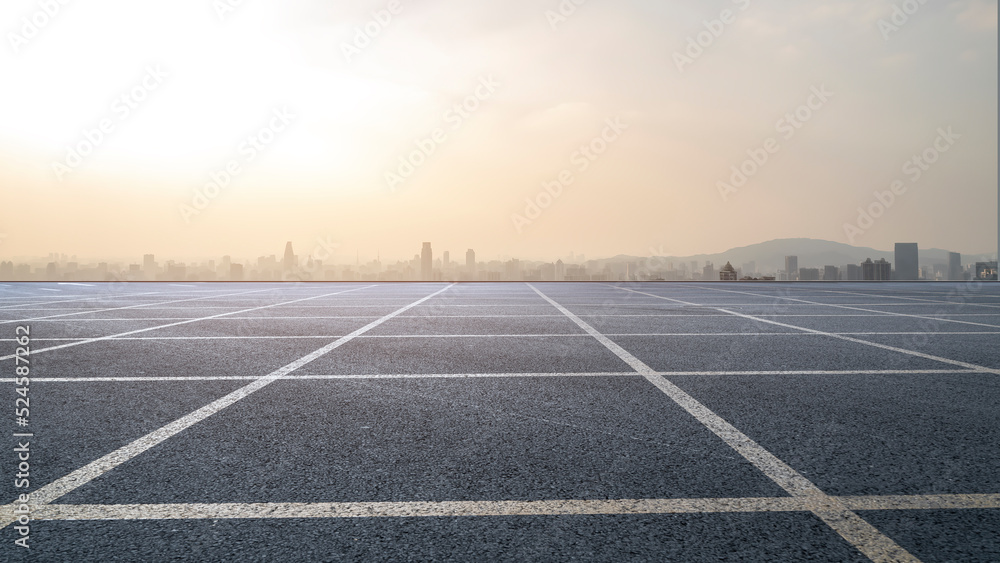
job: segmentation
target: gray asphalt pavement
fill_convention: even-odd
[[[0,290],[0,375],[7,390],[3,428],[9,437],[3,466],[0,561],[1000,561],[1000,284],[511,283],[507,284],[5,284]],[[15,373],[16,326],[30,326],[30,416],[17,425]],[[19,477],[17,445],[30,441],[27,477]],[[17,496],[29,493],[28,516],[23,515]],[[30,550],[14,544],[27,533]]]

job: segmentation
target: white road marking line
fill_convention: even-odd
[[[565,318],[561,315],[402,315],[400,319],[468,319],[491,318],[511,319],[528,318]],[[228,317],[218,320],[320,320],[343,319],[377,319],[379,315],[364,315],[356,316],[349,315],[345,316],[248,316]],[[717,313],[719,314],[702,314],[686,315],[682,314],[646,315],[602,314],[598,315],[584,314],[579,316],[583,318],[621,318],[625,319],[670,318],[730,318],[730,314]],[[104,318],[78,319],[62,318],[54,320],[43,318],[34,319],[39,322],[110,322],[133,321],[157,321],[174,320],[193,317],[121,317],[119,318]],[[890,317],[893,315],[845,314],[785,314],[757,313],[756,316],[771,318],[806,318],[845,317],[868,318]],[[1000,317],[1000,315],[986,314],[948,314],[949,317],[962,316],[974,317],[979,316]],[[223,307],[229,309],[236,307]]]
[[[412,334],[364,335],[359,339],[401,339],[478,338],[561,338],[590,337],[583,333],[548,333],[532,334],[522,333],[516,334]],[[243,336],[159,336],[137,337],[117,337],[113,340],[130,341],[241,340],[259,340],[334,339],[343,335],[245,335]],[[796,337],[816,337],[825,335],[802,332],[776,332],[707,333],[603,333],[609,337]],[[1000,335],[1000,331],[942,331],[938,332],[831,332],[830,335],[860,336],[894,336],[917,335],[947,336],[988,335]],[[93,337],[70,337],[36,338],[31,342],[72,342],[86,340]],[[1,342],[15,342],[15,338],[5,338]]]
[[[243,295],[274,290],[268,289],[255,290],[235,293],[205,296],[193,298],[138,304],[127,306],[98,309],[88,309],[72,313],[64,313],[24,319],[14,320],[1,320],[0,324],[17,323],[23,323],[56,318],[63,318],[71,316],[112,311],[126,310],[160,304],[186,302]],[[54,309],[49,308],[50,311]]]
[[[94,287],[94,285],[90,284],[79,283],[63,282],[62,283],[58,283],[58,285],[76,286],[89,287]]]
[[[776,299],[797,301],[803,304],[837,308],[867,312],[872,313],[876,312],[890,315],[927,320],[931,320],[994,328],[1000,328],[1000,325],[995,325],[966,321],[919,315],[874,310],[838,304],[830,304],[789,297],[775,297]],[[714,288],[704,288],[714,291],[739,294],[754,295],[761,295],[759,294]],[[715,307],[720,310],[722,308]]]
[[[944,304],[956,306],[978,306],[992,308],[1000,308],[1000,305],[987,303],[965,302],[955,302],[935,300],[895,295],[885,294],[876,297],[895,299],[919,301],[925,303],[931,303]],[[817,290],[826,293],[831,293],[849,295],[868,295],[856,292],[828,290]],[[952,293],[950,291],[948,294],[938,295],[945,297],[950,297]],[[986,295],[982,297],[996,297]],[[898,304],[901,305],[911,305],[909,304]],[[975,295],[978,297],[981,295]]]
[[[35,288],[38,289],[40,291],[57,292],[61,292],[62,290],[50,288]]]
[[[199,287],[195,285],[180,284],[170,284],[170,286],[175,287]]]
[[[592,373],[479,373],[431,374],[395,374],[355,375],[349,374],[327,375],[290,375],[283,377],[284,381],[303,380],[373,380],[384,379],[391,380],[414,379],[447,379],[532,378],[607,377],[636,377],[640,375],[633,372],[594,372]],[[250,376],[143,376],[135,377],[37,378],[32,378],[31,382],[56,383],[132,382],[181,381],[191,382],[203,381],[254,380],[258,377]],[[11,378],[6,382],[13,383],[15,379]]]
[[[75,342],[44,348],[36,348],[31,351],[32,355],[45,352],[102,341],[111,340],[117,337],[147,332],[201,321],[214,319],[228,315],[264,309],[295,302],[306,301],[326,296],[325,294],[319,296],[309,297],[275,304],[262,306],[229,313],[222,313],[210,316],[192,319],[188,319],[168,324],[129,331],[112,335],[91,338]],[[338,294],[365,289],[376,286],[371,286],[359,287],[334,293]],[[0,357],[0,361],[8,360],[14,358],[14,354]]]
[[[919,561],[904,549],[849,509],[835,498],[828,496],[813,483],[674,384],[561,305],[544,294],[532,285],[527,284],[537,293],[653,384],[777,484],[794,497],[804,497],[823,504],[823,508],[811,508],[812,512],[861,552],[874,561]]]
[[[735,316],[811,333],[882,349],[953,365],[980,372],[1000,375],[1000,369],[996,369],[915,351],[850,337],[809,328],[801,327],[731,311],[721,308],[714,308],[716,310],[728,313]],[[621,290],[649,295],[655,295],[622,287],[610,286]],[[678,300],[662,296],[657,296],[662,299],[674,301]]]
[[[532,378],[610,377],[641,376],[634,372],[566,372],[552,373],[527,372],[523,373],[389,374],[322,374],[288,375],[283,380],[359,380],[382,379],[447,379]],[[935,375],[958,374],[982,374],[982,372],[970,370],[815,370],[811,371],[775,370],[763,371],[694,371],[656,372],[657,376],[809,376],[828,375],[832,376],[867,375]],[[117,376],[113,377],[38,377],[30,379],[34,383],[83,383],[106,382],[209,381],[254,380],[257,376],[146,376],[128,377]],[[0,382],[14,384],[14,378],[6,378]]]
[[[39,520],[160,520],[321,518],[328,519],[373,518],[481,517],[652,514],[762,513],[775,512],[811,512],[836,510],[841,504],[853,510],[951,510],[1000,508],[1000,495],[993,494],[975,495],[942,495],[839,497],[776,497],[586,500],[387,502],[301,503],[128,504],[112,505],[89,505],[49,504],[32,509],[32,518]]]
[[[110,453],[63,477],[32,492],[33,505],[45,505],[86,484],[164,441],[304,366],[347,343],[360,335],[381,325],[409,309],[429,300],[451,288],[451,284],[371,323],[315,351],[276,370],[229,394]],[[0,530],[14,521],[13,512],[18,503],[14,502],[5,506],[3,516],[0,520]]]
[[[108,296],[99,296],[75,298],[67,295],[67,299],[63,299],[56,301],[50,301],[34,303],[24,303],[16,305],[6,305],[0,306],[0,309],[6,310],[11,309],[20,309],[42,305],[48,305],[86,301],[100,300],[105,298]],[[150,292],[146,293],[139,293],[129,295],[149,295],[157,293],[155,292]],[[22,298],[26,299],[39,299],[39,296],[31,296]]]

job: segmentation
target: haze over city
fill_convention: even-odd
[[[333,5],[320,1],[235,3],[185,0],[152,6],[119,0],[58,4],[49,17],[34,0],[16,0],[0,8],[6,38],[0,61],[8,87],[0,91],[0,177],[5,203],[0,219],[0,258],[55,253],[137,261],[146,252],[181,259],[276,253],[287,239],[307,252],[315,240],[334,240],[363,259],[409,260],[420,240],[457,253],[474,247],[482,256],[548,260],[574,252],[596,257],[707,254],[770,239],[808,237],[884,249],[901,240],[968,253],[994,253],[997,240],[997,3],[980,0],[925,3],[905,14],[892,1],[803,3],[764,1],[571,3],[515,1],[472,5],[454,0]]]

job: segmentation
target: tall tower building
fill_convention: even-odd
[[[444,251],[443,254],[443,267],[444,269],[448,269],[450,265],[450,251]]]
[[[896,267],[896,275],[895,279],[898,281],[914,281],[919,279],[918,243],[896,243],[894,259]]]
[[[433,256],[430,242],[424,242],[423,245],[421,255],[421,279],[425,281],[433,281]]]
[[[961,254],[959,253],[949,252],[949,256],[948,279],[951,281],[963,281],[964,279],[963,271],[961,261]]]
[[[794,281],[798,279],[799,268],[798,265],[798,256],[785,256],[785,271],[787,275],[788,281]]]
[[[290,241],[286,243],[282,264],[283,268],[286,272],[294,270],[297,264],[296,256],[293,252],[292,246],[292,242]]]
[[[470,273],[474,274],[476,270],[476,255],[474,249],[468,249],[466,255],[466,266]]]

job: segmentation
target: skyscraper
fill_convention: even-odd
[[[788,280],[791,281],[798,279],[799,268],[798,265],[798,256],[785,256],[785,271],[787,275]]]
[[[449,268],[450,264],[450,251],[444,251],[443,254],[443,266],[445,269]]]
[[[948,277],[949,281],[963,281],[964,279],[963,271],[961,261],[961,253],[949,252]]]
[[[430,242],[424,242],[423,245],[421,255],[421,279],[425,281],[433,281],[433,256]]]
[[[466,255],[466,266],[469,272],[474,274],[476,270],[476,255],[474,249],[468,249]]]
[[[890,281],[892,274],[891,264],[883,259],[878,260],[874,262],[869,258],[861,264],[862,274],[863,281]]]
[[[295,254],[293,252],[292,246],[292,242],[290,241],[286,243],[282,264],[283,268],[286,272],[295,269],[297,262]]]
[[[894,258],[896,266],[896,274],[895,279],[899,281],[914,281],[919,279],[918,243],[896,243]]]

